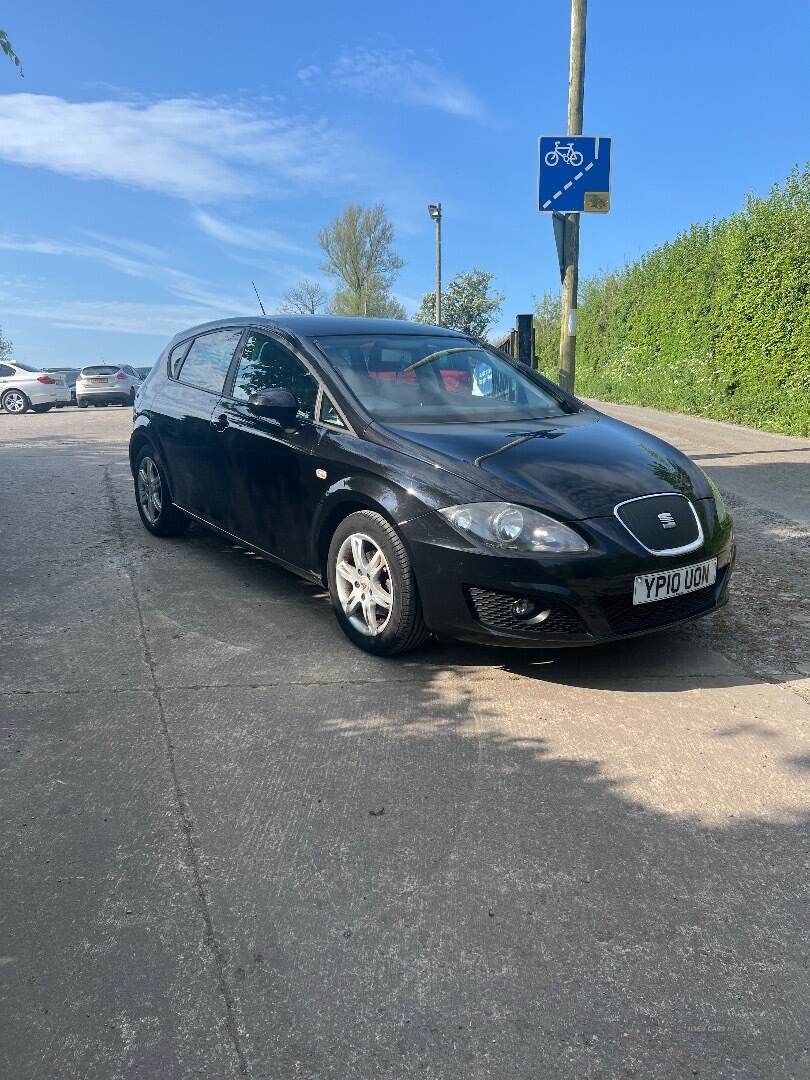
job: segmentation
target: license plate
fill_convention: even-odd
[[[91,378],[84,380],[90,384],[97,385],[105,384],[109,381],[105,378]]]
[[[682,595],[696,591],[714,584],[716,580],[717,566],[717,558],[712,559],[686,567],[655,572],[638,576],[634,579],[633,604],[639,605]]]

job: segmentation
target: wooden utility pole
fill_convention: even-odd
[[[559,382],[563,389],[573,392],[575,383],[579,240],[579,213],[566,213],[565,218],[560,351]],[[582,134],[586,37],[587,0],[572,0],[567,128],[568,136]]]

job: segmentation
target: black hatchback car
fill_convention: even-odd
[[[339,624],[354,643],[375,654],[394,654],[415,647],[428,636],[525,647],[584,645],[652,631],[707,614],[726,602],[734,554],[731,520],[718,489],[689,458],[654,436],[603,415],[517,362],[480,342],[448,329],[390,320],[305,316],[230,320],[193,327],[171,340],[136,396],[130,455],[138,509],[146,529],[159,536],[179,535],[194,519],[270,557],[306,579],[327,585]]]

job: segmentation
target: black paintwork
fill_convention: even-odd
[[[522,645],[588,643],[618,636],[604,612],[632,591],[633,576],[656,569],[683,566],[717,554],[721,571],[716,588],[706,591],[706,612],[725,603],[734,551],[729,521],[719,522],[706,476],[685,455],[652,435],[603,415],[532,373],[532,377],[560,401],[559,417],[514,423],[381,424],[371,418],[318,347],[317,338],[339,334],[438,334],[469,340],[451,330],[391,320],[292,316],[267,319],[235,319],[205,324],[177,335],[167,346],[138,393],[130,449],[131,461],[146,441],[159,452],[168,475],[172,501],[192,515],[263,552],[311,580],[323,580],[324,559],[332,532],[342,517],[358,508],[374,508],[396,525],[412,557],[427,624],[439,636]],[[285,423],[244,402],[186,385],[169,377],[168,356],[175,346],[203,333],[225,327],[244,330],[224,388],[230,392],[237,359],[249,328],[275,336],[308,367],[347,422],[344,428],[308,421]],[[517,502],[574,524],[591,545],[587,553],[563,556],[506,554],[467,541],[433,511],[454,504],[495,499]],[[701,547],[681,556],[658,556],[645,551],[613,513],[617,504],[642,495],[680,492],[695,506],[705,536]],[[496,590],[560,605],[584,626],[583,634],[563,639],[488,628],[476,619],[468,588]]]

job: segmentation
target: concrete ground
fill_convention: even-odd
[[[2,572],[0,847],[0,1075],[10,1080],[251,1077],[278,1080],[541,1080],[548,1078],[793,1078],[810,1076],[810,490],[810,442],[634,408],[609,407],[692,452],[728,496],[738,522],[739,566],[730,607],[701,624],[620,645],[549,655],[437,645],[398,661],[376,660],[354,649],[337,630],[324,593],[198,527],[174,542],[154,539],[139,525],[126,458],[130,413],[115,409],[0,417]]]

